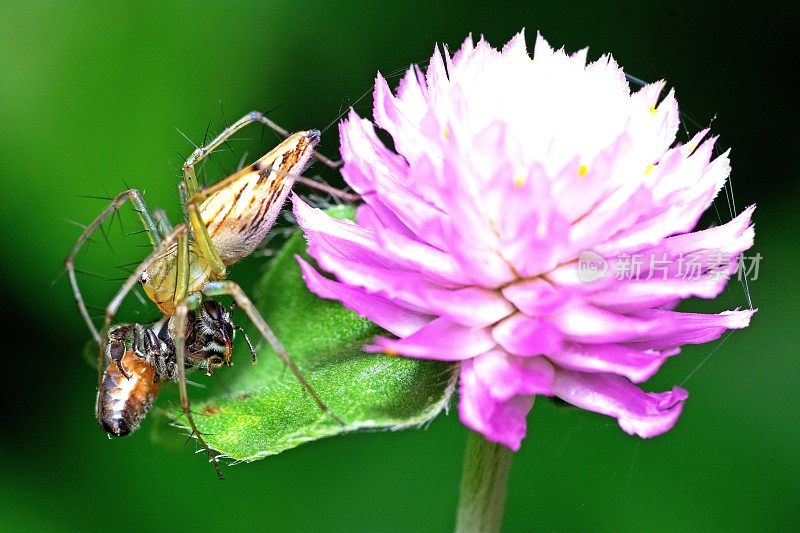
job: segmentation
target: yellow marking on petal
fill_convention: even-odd
[[[649,107],[649,112],[653,115],[655,115],[657,113],[657,109],[655,104],[654,104]]]
[[[515,187],[520,188],[524,185],[526,181],[526,177],[523,175],[517,175],[514,179],[514,183]]]
[[[582,178],[586,176],[587,175],[589,171],[589,167],[585,164],[581,164],[579,167],[578,172],[578,177]]]
[[[390,357],[396,357],[398,356],[398,352],[394,349],[390,347],[388,347],[384,349],[384,354]]]
[[[649,164],[645,167],[644,174],[647,175],[651,173],[654,170],[655,166],[653,163]]]
[[[442,131],[442,135],[445,140],[448,140],[450,135],[449,128],[446,126],[445,126]]]

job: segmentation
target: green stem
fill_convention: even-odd
[[[477,532],[486,533],[498,532],[502,523],[506,494],[507,480],[513,452],[505,446],[487,441],[483,436],[475,432],[470,432],[466,449],[460,489],[460,498],[455,531],[459,533]]]

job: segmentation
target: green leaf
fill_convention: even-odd
[[[341,425],[322,412],[264,341],[258,352],[258,364],[252,365],[243,362],[246,352],[244,338],[238,337],[238,363],[232,380],[219,389],[223,391],[204,403],[192,406],[198,427],[210,446],[226,457],[244,461],[250,461],[281,452],[305,442],[365,428],[393,430],[424,425],[446,407],[454,387],[456,371],[453,364],[363,353],[361,347],[383,332],[373,324],[341,306],[338,302],[323,300],[310,293],[303,282],[295,253],[310,261],[302,234],[299,230],[289,239],[254,292],[256,305],[322,399],[345,423]],[[353,218],[353,208],[338,208],[330,213],[339,218]],[[253,334],[253,342],[258,345],[259,339]],[[219,374],[231,369],[221,368]]]

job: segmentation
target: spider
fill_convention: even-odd
[[[335,168],[340,165],[313,151],[321,138],[318,130],[299,131],[290,135],[259,112],[251,112],[232,124],[209,143],[196,149],[183,165],[183,180],[179,187],[182,207],[188,222],[173,227],[161,216],[157,222],[136,188],[120,192],[81,234],[65,260],[66,271],[80,312],[99,347],[99,386],[102,387],[103,367],[112,319],[125,298],[138,282],[146,294],[171,321],[174,334],[175,365],[182,409],[192,432],[206,452],[221,477],[215,456],[197,429],[190,409],[185,376],[187,319],[190,309],[196,309],[205,298],[229,295],[244,312],[324,413],[342,423],[317,394],[241,287],[233,281],[226,279],[227,267],[250,255],[270,230],[296,180],[348,200],[356,197],[301,176],[315,154],[320,161]],[[100,332],[93,324],[76,279],[74,260],[80,249],[111,215],[129,200],[134,204],[154,249],[127,279],[106,308],[103,326]],[[210,187],[200,188],[194,167],[240,129],[252,123],[264,123],[287,137],[280,144],[253,163]],[[124,377],[126,364],[134,361],[124,352],[113,362]]]

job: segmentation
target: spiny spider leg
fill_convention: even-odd
[[[194,421],[190,406],[186,383],[185,358],[185,333],[188,308],[185,302],[177,306],[174,318],[175,336],[175,350],[176,358],[177,380],[182,410],[186,416],[192,433],[203,448],[207,454],[214,467],[216,473],[219,479],[224,479],[216,457],[213,451],[204,440]]]
[[[74,261],[78,252],[82,247],[101,226],[103,222],[121,207],[129,199],[135,206],[143,225],[154,248],[159,246],[163,238],[158,226],[137,189],[129,189],[118,194],[106,208],[84,230],[75,243],[65,261],[65,266],[75,299],[82,315],[94,339],[99,344],[102,337],[93,323],[78,285],[74,267]]]
[[[230,183],[227,179],[213,186],[203,189],[199,187],[195,166],[212,153],[219,146],[241,129],[250,124],[257,122],[263,123],[286,138],[291,135],[288,131],[282,128],[258,111],[252,111],[235,122],[224,130],[207,144],[196,149],[184,163],[183,170],[185,188],[182,195],[182,203],[185,208],[187,204],[186,198],[190,198],[199,205],[202,199],[224,187],[222,183],[226,184]],[[344,201],[360,201],[360,195],[348,193],[306,177],[297,175],[292,177],[299,183],[337,197]],[[324,164],[336,170],[342,166],[342,161],[333,161],[314,149],[314,156]]]
[[[238,307],[242,309],[257,328],[262,337],[266,339],[278,356],[291,371],[322,411],[344,426],[344,421],[337,416],[322,400],[294,362],[286,349],[282,344],[256,308],[238,284],[232,281],[213,281],[206,284],[203,289],[204,294],[211,297],[223,295],[231,296],[235,301]]]
[[[158,208],[153,211],[153,217],[160,232],[163,237],[165,237],[174,229],[166,213],[163,209]]]
[[[224,130],[207,144],[196,149],[185,162],[183,166],[184,179],[189,197],[195,195],[200,189],[196,175],[195,166],[238,131],[247,125],[257,122],[263,123],[284,137],[288,137],[292,134],[259,112],[252,111],[235,122]],[[342,166],[342,161],[333,161],[314,149],[314,155],[320,162],[336,170]],[[310,180],[313,184],[305,183],[309,186],[316,187],[316,182]]]
[[[334,196],[346,202],[356,202],[361,200],[361,196],[357,194],[344,191],[304,176],[295,176],[295,181],[306,186]]]
[[[351,202],[355,202],[361,199],[360,195],[343,191],[304,176],[297,176],[294,180],[308,187],[313,188],[339,198],[344,201]],[[289,137],[290,132],[275,123],[260,113],[255,111],[248,114],[262,123],[266,125],[284,137]],[[317,150],[314,150],[314,155],[316,159],[326,166],[335,170],[340,168],[343,164],[343,160],[332,160]]]
[[[252,117],[254,122],[255,121],[261,122],[284,137],[289,137],[291,133],[286,130],[259,112],[253,111],[248,116]],[[316,150],[314,150],[315,157],[323,164],[333,169],[339,169],[344,163],[340,160],[335,161],[325,156]]]
[[[197,193],[200,189],[196,175],[195,165],[201,161],[211,153],[215,149],[238,131],[247,125],[256,121],[256,119],[251,117],[252,113],[241,118],[224,130],[207,144],[196,149],[185,162],[183,166],[183,172],[187,195],[191,197]]]

